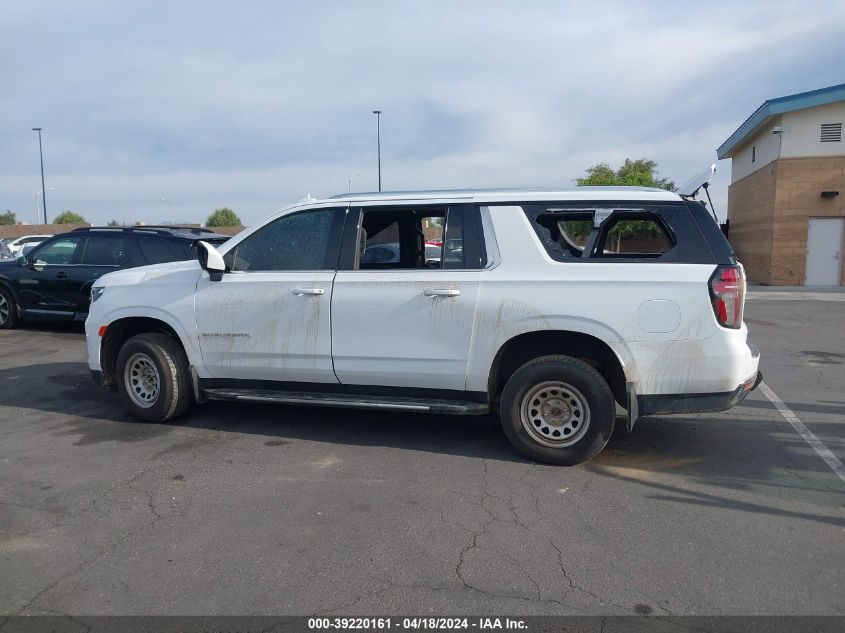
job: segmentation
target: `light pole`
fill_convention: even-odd
[[[348,192],[352,193],[351,192],[351,183],[353,178],[361,176],[359,175],[361,174],[357,173],[348,178]]]
[[[38,133],[39,146],[40,160],[41,171],[42,189],[42,203],[44,211],[44,224],[47,225],[46,193],[44,193],[45,189],[44,178],[43,153],[41,135],[42,128],[38,127],[36,128],[32,128],[32,131],[37,131]]]
[[[171,212],[171,220],[173,225],[175,225],[175,213],[174,206],[167,198],[163,197],[162,196],[161,201],[165,202],[170,206]]]
[[[380,193],[382,189],[381,182],[381,171],[380,148],[380,116],[382,112],[381,110],[374,110],[372,114],[375,114],[377,118],[377,140],[378,162],[378,190]]]
[[[36,213],[36,223],[37,225],[40,221],[40,214],[38,200],[39,195],[43,195],[43,190],[39,190],[39,191],[35,193]],[[55,189],[56,188],[50,187],[49,190],[54,191]]]

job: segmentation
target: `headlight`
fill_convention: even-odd
[[[99,298],[101,297],[105,289],[104,287],[92,287],[91,292],[91,303],[95,302]]]

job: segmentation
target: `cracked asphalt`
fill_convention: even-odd
[[[32,323],[20,331],[0,331],[0,614],[559,614],[845,614],[845,486],[758,390],[739,407],[726,413],[639,420],[633,434],[617,431],[605,452],[586,465],[570,469],[531,464],[514,453],[493,419],[218,403],[204,405],[179,423],[152,425],[129,421],[113,393],[93,387],[87,370],[83,335],[79,327]],[[746,309],[752,339],[761,347],[766,382],[841,461],[845,459],[845,301],[806,301],[752,296]]]

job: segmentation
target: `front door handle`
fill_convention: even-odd
[[[442,296],[445,297],[458,297],[461,293],[460,289],[425,289],[423,293],[425,296],[434,297]]]
[[[323,295],[325,292],[325,290],[321,288],[298,288],[293,290],[293,294],[298,295]]]
[[[56,278],[63,279],[70,277],[70,274],[65,272],[58,272],[55,276]]]

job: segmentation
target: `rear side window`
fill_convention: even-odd
[[[639,219],[611,218],[602,232],[602,242],[596,250],[596,257],[612,256],[653,258],[666,253],[673,245],[671,239],[662,225],[655,218]]]
[[[177,246],[172,240],[152,238],[140,238],[136,241],[147,264],[155,264],[182,260],[186,257],[184,251]]]
[[[687,263],[714,263],[714,257],[700,229],[684,204],[653,204],[621,203],[617,206],[612,203],[598,203],[592,208],[584,208],[583,201],[579,206],[563,204],[528,204],[521,206],[537,236],[550,257],[561,262],[596,261],[641,261]]]
[[[593,212],[582,210],[563,211],[559,209],[538,209],[533,222],[536,231],[550,256],[559,261],[581,258],[593,227]]]
[[[415,269],[464,269],[468,267],[464,246],[464,235],[465,213],[463,207],[422,207],[404,206],[396,208],[365,208],[361,210],[360,230],[358,234],[358,269],[400,270]]]
[[[128,263],[129,259],[128,243],[126,239],[122,237],[113,237],[89,236],[86,241],[80,261],[81,265],[112,266],[120,266]]]

